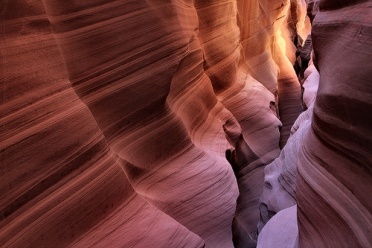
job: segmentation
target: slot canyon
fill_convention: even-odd
[[[0,0],[0,79],[1,83],[0,124],[0,247],[8,248],[71,247],[126,247],[149,248],[167,247],[248,248],[372,248],[372,0],[89,0]]]

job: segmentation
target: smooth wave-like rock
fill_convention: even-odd
[[[260,201],[260,213],[261,219],[258,228],[259,232],[269,220],[278,212],[296,204],[296,179],[299,150],[304,142],[307,142],[304,138],[305,134],[310,127],[313,113],[313,107],[319,83],[319,73],[312,64],[305,72],[306,78],[305,82],[303,84],[303,100],[304,104],[308,109],[299,116],[291,129],[291,135],[285,147],[281,151],[280,155],[271,163],[265,167],[265,179],[263,187],[263,192]]]
[[[28,1],[15,0],[1,2],[0,57],[1,104],[0,109],[0,247],[295,247],[297,243],[303,247],[369,247],[371,227],[371,153],[370,84],[371,18],[367,11],[372,7],[370,1],[240,0],[150,0],[146,1],[104,0],[82,1],[32,0]],[[310,22],[315,26],[310,36]]]
[[[237,203],[237,209],[233,225],[234,242],[235,246],[254,246],[257,234],[257,223],[259,218],[258,205],[263,185],[263,167],[272,161],[278,156],[280,135],[279,128],[281,124],[276,113],[275,95],[277,90],[278,80],[278,66],[272,57],[274,52],[283,60],[288,61],[287,66],[292,67],[285,54],[275,49],[280,41],[273,39],[280,28],[286,29],[286,20],[277,17],[288,12],[289,3],[285,6],[280,5],[279,10],[273,10],[272,6],[266,5],[265,15],[261,16],[256,21],[250,13],[262,13],[259,2],[238,2],[236,7],[233,1],[212,1],[203,1],[202,5],[196,0],[196,6],[200,24],[199,37],[202,43],[205,61],[204,66],[207,74],[210,78],[218,98],[221,102],[234,116],[241,126],[241,136],[238,132],[236,136],[239,141],[232,142],[234,150],[229,157],[234,169],[237,178],[240,194]],[[237,34],[237,23],[241,31],[240,46]],[[266,77],[268,73],[260,70],[271,70],[272,78]],[[300,104],[300,91],[297,91],[299,97],[293,100]],[[283,101],[281,106],[291,105]],[[237,53],[241,51],[240,61]],[[287,113],[289,109],[285,109],[283,116]],[[298,80],[293,72],[295,78],[299,88]],[[219,19],[213,20],[215,14]],[[237,10],[239,15],[235,17]],[[258,33],[252,30],[258,29]],[[247,39],[244,35],[250,35]],[[265,32],[264,36],[259,34]]]
[[[273,162],[266,166],[264,171],[265,177],[262,196],[260,200],[260,213],[261,219],[258,227],[260,232],[264,226],[274,215],[280,211],[296,204],[296,191],[297,167],[297,159],[303,142],[306,142],[305,138],[305,134],[310,127],[313,108],[311,108],[300,115],[295,124],[296,129],[289,139],[286,145],[278,157]]]
[[[315,59],[315,65],[319,69],[320,79],[319,87],[314,106],[312,126],[306,134],[304,142],[299,152],[296,191],[298,206],[299,242],[301,247],[372,247],[371,233],[372,227],[372,200],[370,196],[372,175],[371,166],[372,133],[371,132],[372,120],[369,113],[372,109],[371,103],[372,89],[370,82],[372,65],[369,57],[372,50],[371,38],[372,22],[370,11],[372,6],[370,1],[319,1],[319,10],[313,22],[312,38],[314,47]]]
[[[372,228],[371,199],[367,192],[372,189],[371,181],[372,175],[370,167],[372,159],[370,151],[372,146],[370,129],[372,121],[367,112],[372,109],[369,100],[372,88],[367,82],[370,75],[371,62],[366,61],[368,52],[372,48],[369,42],[371,19],[368,13],[371,3],[367,2],[352,3],[348,1],[336,4],[331,1],[315,2],[312,15],[316,12],[313,22],[312,38],[314,46],[314,62],[305,73],[303,101],[308,110],[299,117],[292,129],[294,134],[281,152],[295,152],[290,147],[292,138],[298,138],[297,133],[303,139],[295,156],[287,160],[282,169],[291,164],[298,169],[293,177],[282,177],[291,179],[284,182],[292,182],[289,190],[280,182],[280,178],[268,170],[273,166],[267,165],[265,178],[272,177],[278,186],[265,188],[262,201],[273,209],[276,205],[281,211],[280,202],[294,191],[297,205],[298,235],[299,247],[370,247],[372,243],[370,232]],[[289,233],[278,234],[274,227],[278,222],[275,216],[266,223],[271,232],[264,228],[258,239],[258,247],[267,245],[269,241],[280,243],[284,240],[294,240]],[[348,63],[334,63],[334,58],[349,58]],[[273,189],[281,189],[284,195],[270,194]],[[286,216],[284,222],[294,223],[291,216]],[[309,119],[312,124],[302,129],[304,121],[309,123]],[[295,243],[288,247],[297,247]],[[315,81],[319,81],[319,87]]]
[[[233,228],[235,235],[235,244],[238,248],[242,242],[246,247],[249,238],[252,244],[256,243],[257,223],[259,220],[259,213],[258,211],[259,199],[262,193],[263,173],[264,166],[271,161],[278,155],[279,149],[278,143],[280,134],[278,128],[280,122],[276,115],[275,111],[271,108],[275,100],[273,95],[261,84],[248,75],[241,71],[238,76],[238,81],[230,88],[218,96],[222,103],[230,109],[242,127],[242,131],[236,134],[239,139],[233,142],[235,149],[229,160],[233,166],[238,183],[240,194],[237,203],[237,208]],[[254,142],[260,138],[260,143]]]
[[[294,206],[286,208],[277,213],[263,229],[260,234],[258,238],[258,243],[257,248],[279,247],[284,248],[298,248],[298,237],[297,214],[297,207],[295,204]]]
[[[53,163],[53,158],[62,160],[70,155],[54,151],[64,150],[64,146],[81,151],[70,142],[82,142],[82,136],[88,140],[95,135],[88,127],[96,130],[116,169],[119,164],[123,170],[123,191],[145,200],[150,211],[153,205],[171,222],[177,221],[181,230],[188,228],[191,232],[182,231],[182,235],[193,237],[196,243],[203,241],[209,246],[232,246],[231,225],[234,213],[238,222],[254,235],[258,218],[258,200],[262,192],[263,166],[274,159],[279,152],[278,143],[280,122],[275,113],[275,99],[270,90],[275,91],[277,77],[276,64],[270,56],[272,31],[267,38],[258,36],[256,40],[267,44],[262,52],[269,56],[272,86],[269,90],[251,77],[241,56],[241,42],[237,16],[238,7],[236,1],[196,2],[194,7],[190,2],[176,1],[167,2],[151,1],[143,3],[119,1],[80,3],[66,3],[55,1],[34,1],[22,7],[22,2],[5,5],[3,12],[6,16],[8,30],[2,30],[7,37],[14,36],[11,44],[19,44],[8,49],[14,53],[6,56],[7,71],[11,76],[5,75],[8,90],[2,93],[11,99],[1,106],[8,110],[11,105],[22,110],[14,120],[7,116],[2,119],[6,126],[32,129],[26,133],[42,144],[53,147],[50,151],[55,154],[44,166]],[[14,225],[20,228],[15,212],[25,204],[33,208],[47,197],[36,197],[57,183],[56,189],[62,191],[71,186],[64,180],[71,174],[79,178],[69,166],[62,164],[56,168],[58,176],[41,171],[42,156],[34,152],[30,156],[15,153],[4,163],[11,166],[16,160],[29,161],[35,156],[34,164],[38,169],[21,164],[23,176],[16,173],[11,177],[6,168],[3,174],[10,178],[1,185],[11,190],[4,199],[3,212],[5,233],[9,235]],[[46,104],[57,109],[49,110],[43,105],[39,114],[52,113],[72,109],[75,121],[51,118],[61,124],[70,123],[65,129],[54,129],[54,138],[60,141],[60,146],[51,144],[49,136],[44,138],[32,125],[43,126],[32,120],[40,118],[32,106],[23,111],[27,104],[33,106],[44,100],[44,94],[51,98]],[[96,245],[123,241],[115,238],[115,232],[107,239],[90,229],[87,221],[84,235],[71,231],[78,245],[87,244]],[[72,98],[56,98],[62,103],[54,102],[53,93],[63,90],[39,86],[55,80],[48,75],[54,75],[57,82],[63,81]],[[33,80],[28,79],[30,72],[20,73],[14,69],[23,67],[46,71]],[[26,67],[28,60],[20,64],[16,56],[34,56],[40,67]],[[233,171],[225,158],[225,150],[234,150],[233,166],[238,180],[237,184]],[[22,150],[22,144],[13,131],[5,134],[17,144],[16,148]],[[15,98],[16,93],[25,91],[25,86],[32,97]],[[19,236],[6,243],[11,245],[27,240],[24,236]],[[26,234],[36,238],[34,242],[41,242],[37,237],[38,224],[34,224],[35,231]],[[85,115],[73,110],[75,101],[85,111]],[[11,86],[11,78],[20,78],[21,86]],[[101,215],[95,215],[95,221],[100,222],[102,231],[105,225]],[[239,208],[235,214],[238,185],[240,189]],[[126,230],[128,225],[117,223],[115,230]],[[127,239],[129,243],[144,244],[149,241],[138,236],[142,243]],[[46,245],[55,237],[42,234]],[[8,155],[10,144],[6,143],[2,156]],[[42,150],[47,150],[34,141],[29,147],[38,146]],[[103,203],[107,200],[96,194],[95,198]],[[34,210],[24,210],[26,215],[34,215]],[[41,215],[40,219],[46,221],[54,220]],[[66,239],[64,244],[73,245],[72,240]],[[270,21],[275,19],[275,15],[267,14]],[[34,87],[43,89],[42,93],[34,91]],[[46,43],[53,47],[52,51],[46,49]],[[58,211],[45,210],[58,216]],[[252,23],[244,23],[245,27],[253,27]],[[33,176],[35,181],[27,179],[26,175]],[[25,189],[36,183],[30,192]],[[53,57],[55,65],[47,64]],[[84,194],[76,198],[89,199]],[[67,214],[76,214],[78,210],[72,210]],[[13,213],[17,221],[11,223]],[[79,130],[81,136],[72,135]],[[260,74],[255,66],[253,73]],[[55,36],[50,34],[50,24]],[[101,165],[93,163],[88,168]],[[100,237],[99,243],[92,235]],[[69,134],[69,139],[60,137]],[[98,183],[91,187],[103,186]],[[15,61],[9,62],[8,56]]]
[[[209,247],[232,247],[231,224],[235,209],[238,193],[236,181],[233,171],[225,158],[221,156],[212,156],[199,148],[192,142],[200,129],[211,128],[202,132],[216,136],[199,137],[207,142],[218,144],[222,137],[226,141],[221,124],[234,117],[218,104],[209,79],[203,70],[203,53],[195,32],[197,25],[197,17],[195,9],[185,3],[179,5],[154,1],[133,4],[121,1],[97,1],[94,5],[90,3],[75,5],[67,5],[61,2],[46,2],[46,9],[67,67],[70,81],[80,97],[88,106],[105,136],[112,151],[116,154],[136,192],[149,202],[201,237]],[[220,126],[220,134],[215,127],[216,121]],[[138,26],[146,27],[139,30]]]
[[[1,119],[1,138],[0,219],[0,247],[150,247],[186,247],[190,246],[203,247],[204,241],[185,227],[147,202],[134,191],[122,168],[117,162],[95,120],[88,109],[77,96],[68,79],[59,49],[50,28],[42,4],[25,5],[22,1],[12,2],[3,19],[6,36],[1,38],[2,59],[2,78]]]

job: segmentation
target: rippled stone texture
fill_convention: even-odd
[[[27,4],[22,1],[11,1],[2,14],[4,23],[0,45],[2,54],[0,62],[2,77],[0,117],[1,134],[0,211],[0,247],[120,247],[146,247],[150,246],[161,247],[204,246],[204,241],[179,223],[147,202],[134,191],[116,157],[108,146],[106,140],[89,110],[78,97],[69,82],[59,49],[52,33],[42,5],[38,2]]]
[[[241,39],[237,16],[238,6],[235,1],[196,1],[194,5],[186,1],[157,2],[97,1],[86,3],[55,1],[4,2],[2,12],[5,21],[3,62],[6,66],[2,107],[6,112],[2,118],[5,141],[1,156],[4,160],[2,188],[5,196],[2,207],[4,244],[17,247],[17,242],[48,244],[64,239],[63,244],[76,245],[98,245],[122,243],[144,245],[152,236],[145,238],[139,233],[131,239],[116,238],[117,233],[133,225],[133,229],[151,228],[147,223],[154,221],[159,225],[148,231],[156,235],[168,227],[175,231],[165,232],[159,244],[168,239],[175,247],[185,242],[189,245],[232,247],[232,222],[235,213],[235,232],[246,230],[234,238],[239,240],[244,235],[252,235],[249,242],[255,243],[256,225],[259,219],[258,201],[262,191],[263,166],[273,160],[279,153],[278,143],[280,122],[275,113],[275,97],[277,74],[275,62],[269,55],[272,85],[268,88],[252,77],[240,55],[246,48]],[[110,213],[105,206],[116,207],[111,198],[120,195],[117,204],[128,204],[120,210],[130,214],[136,204],[141,211],[122,219],[121,212],[106,219]],[[258,37],[258,41],[269,44],[261,51],[267,55],[272,52],[274,30],[266,38]],[[69,220],[81,212],[90,212],[94,217],[82,215],[78,227],[64,230],[71,224]],[[44,233],[60,213],[57,208],[63,209],[66,221],[60,221],[48,235]],[[75,195],[74,202],[69,202],[75,186],[83,188],[88,181],[91,189]],[[233,151],[232,163],[236,175],[225,157],[225,150]],[[100,202],[92,209],[84,206],[91,197]],[[109,190],[110,186],[118,189],[107,196],[96,188]],[[46,122],[57,125],[45,134]],[[101,170],[104,164],[117,176]],[[32,226],[32,230],[23,229],[26,225],[20,218]],[[241,190],[237,210],[238,186]],[[105,238],[102,229],[112,234]],[[138,222],[137,226],[125,218]],[[83,173],[94,170],[89,176]],[[274,21],[274,14],[267,17]],[[10,236],[19,231],[19,236]],[[245,22],[244,27],[253,26]],[[114,222],[119,218],[124,222]]]
[[[305,140],[299,154],[298,173],[296,187],[298,206],[299,239],[301,247],[372,247],[372,199],[370,193],[372,189],[372,136],[371,129],[372,125],[371,110],[372,85],[370,84],[372,63],[370,57],[372,49],[372,17],[370,13],[371,1],[320,1],[319,10],[313,22],[312,36],[315,54],[315,65],[319,69],[320,79],[319,88],[314,107],[312,127],[306,132]]]
[[[304,137],[307,131],[311,126],[314,102],[319,82],[319,73],[312,64],[305,72],[306,78],[305,82],[303,84],[303,102],[307,109],[298,117],[291,130],[291,135],[285,147],[281,151],[280,155],[271,163],[265,167],[265,178],[262,196],[260,200],[260,213],[261,219],[259,225],[259,232],[267,222],[278,212],[296,204],[296,180],[299,151],[302,145],[306,141]]]
[[[265,179],[269,184],[264,190],[262,201],[272,213],[278,213],[283,220],[283,228],[290,228],[294,223],[290,208],[282,209],[289,205],[297,203],[297,215],[299,235],[298,242],[291,243],[288,247],[346,247],[371,247],[372,214],[372,201],[369,193],[372,189],[371,153],[372,143],[372,119],[368,114],[372,109],[370,101],[372,94],[372,87],[368,82],[371,76],[372,65],[368,57],[372,48],[371,38],[372,20],[369,11],[372,3],[365,1],[354,2],[350,1],[335,2],[331,1],[313,1],[308,5],[311,10],[310,16],[313,20],[312,38],[314,47],[314,62],[305,73],[303,101],[308,110],[300,115],[293,128],[294,134],[282,151],[281,156],[271,164],[266,167]],[[269,241],[285,245],[290,240],[294,241],[295,237],[289,233],[277,233],[278,217],[274,216],[267,224],[260,235],[258,247],[267,245]],[[296,141],[303,139],[297,149],[291,149],[292,139]],[[288,167],[297,169],[296,173],[287,175]],[[275,163],[285,161],[285,166],[274,168]],[[287,151],[295,153],[294,157],[282,156]],[[304,126],[297,124],[309,122],[311,119],[311,125]],[[348,58],[347,62],[341,62],[343,58]],[[319,81],[319,90],[317,86],[315,81]]]
[[[95,1],[97,2],[67,5],[63,2],[45,2],[46,9],[66,64],[72,85],[80,97],[88,106],[105,136],[112,151],[118,156],[117,161],[121,164],[133,187],[143,198],[202,238],[208,246],[232,247],[231,224],[235,209],[238,190],[232,168],[223,156],[228,144],[225,138],[221,124],[234,118],[216,99],[209,79],[203,70],[203,53],[195,32],[197,28],[197,16],[194,7],[180,1],[176,4],[159,1],[136,2],[116,1]],[[223,152],[211,154],[201,149],[206,142],[225,146]],[[200,138],[200,128],[208,135]],[[201,146],[196,146],[193,141]]]
[[[258,240],[259,247],[277,244],[297,245],[297,240],[305,247],[340,246],[338,242],[351,242],[368,248],[371,214],[370,200],[367,196],[371,188],[370,153],[369,85],[370,18],[365,12],[370,6],[369,2],[333,1],[313,1],[308,7],[311,22],[319,9],[319,15],[314,20],[315,61],[304,74],[303,95],[294,68],[296,46],[292,42],[306,40],[309,26],[304,0],[269,1],[265,0],[188,0],[108,1],[17,0],[1,2],[1,90],[2,94],[0,120],[1,133],[0,228],[0,247],[49,247],[53,246],[94,247],[256,247],[257,230],[263,228]],[[288,231],[278,232],[282,222],[286,222]],[[332,233],[323,224],[324,219],[333,226]],[[320,84],[318,99],[314,101],[319,80]],[[299,222],[297,237],[296,209]]]

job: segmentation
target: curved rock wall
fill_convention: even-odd
[[[265,176],[262,195],[260,201],[260,214],[261,218],[258,228],[259,226],[259,232],[267,222],[277,213],[296,204],[296,188],[297,168],[299,152],[303,143],[306,142],[304,137],[307,131],[311,126],[314,104],[319,83],[319,74],[313,65],[309,66],[305,72],[306,78],[303,84],[303,102],[307,109],[298,117],[291,130],[291,135],[285,147],[281,151],[280,155],[271,163],[265,167]]]
[[[71,87],[59,49],[52,33],[43,7],[40,3],[26,4],[22,1],[12,1],[3,15],[4,26],[2,26],[1,49],[2,54],[1,63],[2,90],[1,107],[1,140],[0,219],[0,247],[120,247],[145,247],[151,245],[158,247],[177,247],[188,246],[203,247],[205,243],[201,238],[139,196],[133,189],[92,115]]]
[[[317,67],[320,74],[320,84],[314,107],[312,127],[305,136],[306,141],[300,150],[298,167],[297,190],[299,234],[300,247],[372,247],[372,199],[370,195],[372,188],[371,152],[372,146],[372,121],[370,114],[372,107],[371,103],[372,89],[370,82],[372,64],[369,58],[372,50],[371,38],[372,32],[372,21],[370,11],[372,1],[319,1],[319,10],[313,22],[312,36]],[[342,60],[346,62],[334,63]]]
[[[305,247],[339,246],[340,242],[367,247],[371,243],[367,233],[371,230],[370,178],[370,150],[369,85],[370,17],[365,13],[370,5],[366,0],[353,4],[347,1],[337,4],[332,1],[313,2],[311,21],[319,7],[320,11],[314,22],[315,68],[312,64],[304,74],[303,95],[293,67],[295,46],[292,41],[296,35],[307,36],[308,20],[304,17],[305,1],[182,0],[112,1],[3,0],[0,7],[1,27],[1,54],[0,171],[0,246],[5,247],[234,247],[256,247],[258,231],[268,222],[259,239],[258,247],[275,242],[275,236],[286,234],[274,230],[287,218],[293,235],[297,229],[294,216],[298,215],[299,244]],[[335,67],[333,59],[341,60],[349,57],[350,68],[346,63]],[[297,234],[279,242],[297,243]],[[337,225],[331,232],[320,220]],[[319,94],[314,104],[319,80]],[[362,66],[356,75],[355,66]],[[346,29],[336,28],[346,24]]]
[[[338,2],[330,1],[309,1],[310,16],[313,21],[312,38],[314,49],[314,63],[305,72],[303,100],[308,110],[300,115],[293,127],[294,134],[281,152],[281,156],[265,168],[265,185],[262,200],[261,223],[267,223],[260,234],[258,247],[264,247],[274,243],[281,247],[371,247],[372,241],[370,233],[372,229],[371,198],[368,192],[372,190],[371,156],[372,140],[371,128],[372,120],[367,113],[371,111],[370,97],[372,90],[369,83],[372,65],[368,59],[372,47],[370,41],[372,20],[369,12],[371,1],[361,1],[357,2],[347,1]],[[276,229],[281,223],[288,232],[283,231],[279,233]],[[298,236],[293,234],[297,228],[293,228],[298,221]],[[347,63],[342,63],[340,58],[348,58]],[[291,146],[295,142],[299,142],[295,149]],[[266,222],[274,213],[279,213],[270,220]],[[296,213],[293,209],[297,209],[297,220],[293,218]]]
[[[67,5],[63,2],[45,2],[46,8],[64,59],[72,67],[67,67],[72,85],[80,97],[90,109],[112,150],[117,156],[136,192],[146,200],[202,238],[208,246],[232,246],[231,233],[231,222],[234,214],[238,192],[235,178],[232,170],[225,158],[217,154],[212,156],[195,145],[192,141],[203,144],[207,142],[222,146],[224,137],[221,125],[234,117],[217,102],[209,79],[203,71],[203,53],[195,32],[197,28],[197,17],[194,7],[183,2],[167,3],[160,1],[151,1],[133,4],[121,1],[97,1],[93,7],[90,3],[75,5]],[[93,16],[107,17],[103,20],[89,17]],[[73,22],[74,18],[79,18],[79,22]],[[201,132],[208,134],[201,138]]]

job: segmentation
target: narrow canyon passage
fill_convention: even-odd
[[[253,247],[273,248],[296,247],[372,247],[372,116],[372,63],[369,57],[372,52],[372,1],[294,0],[149,0],[143,1],[113,0],[73,1],[51,0],[1,0],[0,77],[1,84],[0,131],[0,247]]]

